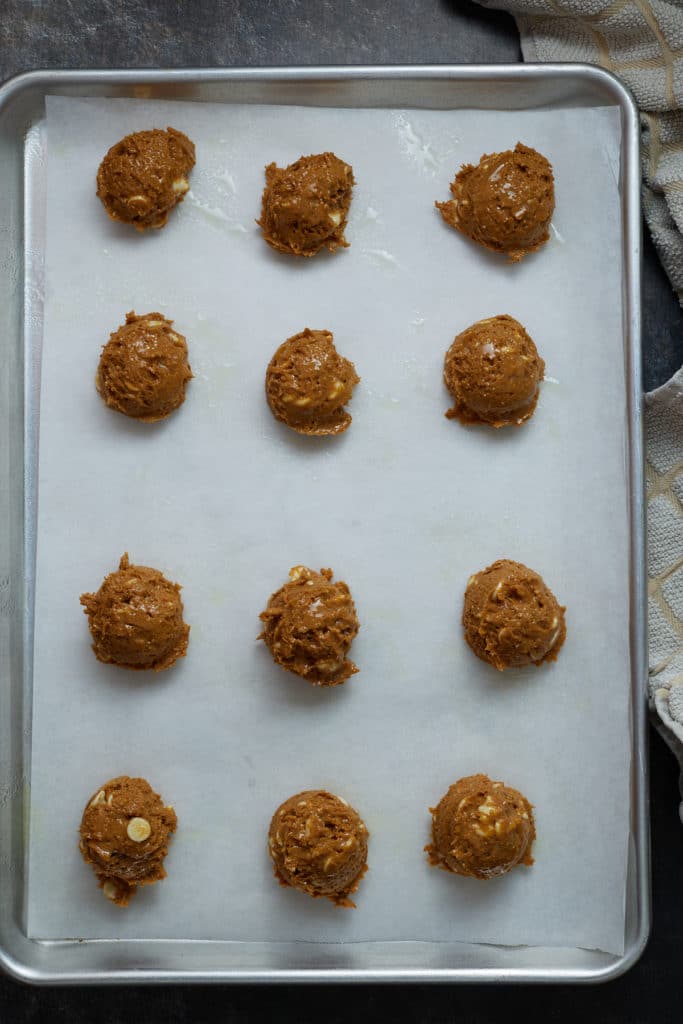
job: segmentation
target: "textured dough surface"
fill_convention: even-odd
[[[108,899],[121,906],[127,905],[139,886],[153,883],[166,877],[164,863],[171,835],[177,828],[177,817],[172,807],[166,805],[145,779],[121,776],[104,783],[90,798],[83,812],[80,828],[80,850],[85,862],[92,865],[101,888]]]
[[[131,564],[126,552],[121,558],[118,570],[106,576],[97,593],[82,593],[80,600],[86,614],[93,642],[93,651],[99,661],[135,670],[151,669],[159,671],[170,667],[187,652],[190,628],[183,620],[183,605],[180,595],[181,585],[169,581],[157,569]]]
[[[165,130],[155,129],[133,133],[126,136],[110,148],[100,164],[97,175],[97,193],[111,219],[131,224],[139,231],[163,227],[167,221],[169,212],[182,201],[189,188],[187,176],[195,163],[195,146],[185,134],[170,127]]]
[[[309,258],[325,248],[332,252],[349,244],[344,236],[352,194],[354,179],[352,167],[330,152],[301,157],[286,168],[278,168],[274,162],[265,167],[266,184],[262,198],[261,216],[257,222],[268,245],[280,252]]]
[[[166,418],[184,402],[187,383],[192,377],[185,337],[173,330],[173,322],[156,311],[138,316],[132,311],[127,313],[125,323],[111,334],[101,353],[96,379],[97,390],[107,406],[132,418],[147,422],[154,422]]]
[[[519,426],[532,416],[538,402],[539,386],[545,371],[545,364],[539,355],[534,342],[520,323],[509,315],[500,315],[476,322],[456,337],[446,355],[444,365],[444,383],[454,399],[454,406],[445,414],[449,418],[455,418],[464,423],[484,423],[497,428],[509,425]]]
[[[272,819],[269,832],[269,849],[276,877],[284,886],[291,886],[313,897],[327,897],[339,906],[354,907],[349,895],[357,891],[360,880],[366,871],[368,830],[357,812],[343,799],[326,791],[305,791],[292,796],[277,809]]]
[[[331,569],[323,569],[318,573],[303,566],[295,566],[290,571],[290,580],[271,596],[265,609],[260,616],[264,627],[258,638],[264,640],[275,662],[288,671],[301,676],[314,685],[327,686],[339,685],[359,670],[347,656],[353,640],[358,633],[359,625],[354,604],[347,584],[341,581],[332,582],[333,574]]]
[[[532,865],[531,848],[536,835],[532,806],[520,792],[499,781],[492,781],[483,773],[459,779],[451,786],[435,808],[430,808],[432,815],[432,842],[426,849],[431,863],[454,873],[486,880],[506,873],[519,864]]]
[[[326,331],[314,331],[307,328],[302,332],[291,337],[281,344],[273,355],[266,372],[266,395],[269,406],[275,418],[299,433],[309,435],[330,435],[344,432],[350,424],[352,417],[343,407],[351,400],[354,386],[360,381],[353,363],[338,354],[334,344],[332,332]]]
[[[555,660],[566,638],[565,611],[538,573],[517,562],[502,558],[473,576],[468,582],[464,600],[463,623],[467,642],[477,656],[500,670]]]
[[[484,154],[477,165],[463,165],[450,186],[452,199],[436,204],[445,222],[474,241],[495,252],[507,255],[511,262],[520,261],[525,255],[538,249],[549,239],[549,228],[555,205],[553,168],[546,157],[529,147],[517,142],[515,149],[491,154]]]

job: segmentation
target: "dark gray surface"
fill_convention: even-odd
[[[518,61],[520,53],[517,35],[512,18],[479,8],[470,2],[417,0],[234,0],[149,0],[145,4],[131,0],[71,0],[32,2],[25,0],[3,0],[0,29],[1,77],[35,67],[193,66],[411,63]]]
[[[643,365],[645,390],[651,390],[666,382],[683,364],[683,310],[674,295],[669,281],[658,258],[646,226],[643,233]]]
[[[127,0],[0,0],[0,80],[24,70],[48,67],[157,67],[355,63],[429,63],[514,62],[520,57],[513,19],[466,2],[429,0],[223,0],[150,0],[146,4]],[[677,766],[661,740],[653,734],[651,755],[654,918],[652,941],[638,965],[622,979],[599,988],[569,990],[564,987],[500,989],[410,986],[311,989],[239,987],[136,989],[28,989],[0,976],[0,1024],[40,1024],[44,1021],[109,1024],[165,1021],[274,1021],[285,1024],[323,1019],[329,1024],[387,1019],[428,1023],[458,1021],[497,1022],[522,1013],[550,1021],[575,1021],[576,1017],[604,1022],[681,1020],[676,988],[680,969],[679,937],[683,929],[683,828],[678,820]],[[683,315],[646,236],[644,272],[644,356],[646,387],[662,384],[683,361]],[[599,842],[599,823],[587,823],[587,842]]]

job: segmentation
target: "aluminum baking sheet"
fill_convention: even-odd
[[[318,109],[48,98],[46,310],[42,373],[28,934],[41,938],[157,937],[326,942],[390,939],[577,946],[623,952],[629,809],[628,510],[618,172],[621,121],[615,108],[520,113]],[[521,140],[548,155],[556,171],[557,203],[553,238],[545,251],[517,268],[481,252],[445,227],[434,208],[459,165]],[[181,823],[168,860],[169,881],[140,894],[125,914],[102,898],[76,851],[75,835],[84,801],[104,780],[119,773],[147,776],[175,806]],[[443,354],[455,334],[474,320],[509,311],[526,325],[546,358],[548,377],[534,422],[519,432],[464,429],[444,418]],[[78,594],[97,587],[123,551],[181,581],[192,636],[188,658],[172,672],[151,679],[95,663]],[[339,792],[361,811],[371,832],[370,869],[352,914],[277,887],[264,844],[270,814],[291,792],[319,787]],[[522,788],[537,808],[536,866],[485,885],[453,878],[426,866],[429,808],[456,777],[482,770]],[[319,691],[281,672],[254,638],[267,596],[296,564],[331,567],[351,585],[363,627],[353,652],[362,672],[342,689]],[[457,620],[467,576],[502,555],[537,566],[567,606],[569,638],[556,666],[500,676],[467,649]],[[264,165],[331,148],[352,164],[357,178],[347,253],[303,263],[272,254],[256,228]],[[195,378],[183,411],[158,427],[133,423],[105,409],[92,384],[100,347],[128,310],[162,310],[188,338]],[[187,132],[198,147],[191,194],[163,232],[142,236],[107,220],[93,189],[94,172],[104,151],[128,131],[169,124]],[[321,442],[293,436],[272,419],[263,396],[264,366],[280,341],[306,326],[330,329],[361,375],[348,436]],[[600,842],[587,841],[589,823],[600,821]]]

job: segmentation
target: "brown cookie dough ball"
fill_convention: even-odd
[[[267,368],[265,385],[268,404],[275,418],[299,433],[318,436],[343,433],[351,423],[352,417],[343,407],[351,399],[354,386],[360,381],[353,363],[339,355],[334,345],[332,332],[307,329],[288,339],[278,347]]]
[[[305,791],[292,796],[277,809],[272,819],[269,832],[269,850],[274,866],[274,873],[282,885],[293,887],[313,897],[327,897],[338,906],[355,907],[349,895],[356,892],[360,881],[366,870],[368,830],[358,814],[346,801],[326,791]]]
[[[187,177],[195,162],[195,146],[186,135],[170,127],[165,130],[156,129],[137,132],[126,136],[110,148],[100,164],[97,175],[97,193],[111,219],[131,224],[140,231],[150,228],[160,228],[166,223],[170,210],[182,201],[190,186]]]
[[[565,611],[539,575],[521,563],[503,559],[495,562],[469,579],[464,598],[463,623],[466,641],[477,656],[500,670],[555,660],[566,638]]]
[[[531,847],[536,835],[532,806],[521,793],[499,781],[491,781],[486,775],[478,774],[461,779],[451,786],[435,808],[430,808],[432,815],[432,844],[426,847],[431,864],[457,874],[485,880],[506,873],[519,864],[530,866],[533,862]]]
[[[338,248],[349,246],[344,236],[354,181],[352,168],[332,153],[326,153],[301,157],[283,170],[272,163],[265,168],[266,186],[263,193],[261,216],[257,222],[268,245],[280,252],[300,256],[312,257],[324,247],[333,252]]]
[[[171,667],[177,659],[186,655],[190,629],[183,619],[183,605],[180,595],[181,586],[168,580],[156,569],[130,564],[127,552],[121,559],[118,570],[106,576],[98,592],[81,594],[80,600],[88,619],[95,655],[99,661],[135,670],[151,669],[158,671]]]
[[[259,615],[265,627],[258,638],[264,640],[275,662],[288,671],[303,677],[314,685],[331,686],[341,684],[359,669],[346,657],[360,626],[348,586],[343,581],[332,583],[332,569],[321,569],[320,574],[300,565],[290,569],[290,581],[270,596],[266,609]]]
[[[453,408],[446,413],[447,418],[456,418],[464,423],[486,423],[496,428],[511,425],[519,426],[533,415],[539,397],[539,386],[545,371],[545,364],[539,355],[534,342],[520,323],[509,315],[501,315],[476,322],[456,337],[446,354],[444,366],[444,383],[455,400]]]
[[[80,851],[86,863],[92,864],[100,886],[109,900],[121,906],[126,906],[139,886],[153,883],[167,876],[163,864],[168,851],[169,840],[178,825],[173,807],[165,806],[161,798],[145,779],[121,776],[104,783],[90,799],[84,809],[80,829]]]
[[[147,422],[155,422],[168,416],[184,402],[187,383],[192,377],[185,337],[172,329],[173,321],[165,319],[161,313],[153,312],[138,316],[132,311],[126,314],[126,323],[112,333],[101,354],[96,379],[97,391],[109,407],[130,417]]]
[[[478,165],[463,165],[450,186],[453,199],[436,205],[447,224],[494,252],[506,254],[511,262],[519,261],[527,254],[539,248],[548,240],[550,223],[555,204],[553,171],[548,159],[533,149],[518,143],[513,151],[482,155]]]

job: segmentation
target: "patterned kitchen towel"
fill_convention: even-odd
[[[643,210],[660,257],[678,297],[683,305],[683,48],[683,0],[477,0],[482,6],[505,9],[515,15],[520,34],[523,57],[530,62],[585,62],[600,65],[617,75],[632,91],[640,108],[642,135]],[[667,384],[646,396],[645,417],[648,539],[649,697],[653,722],[678,757],[681,768],[681,792],[683,796],[683,367]],[[679,810],[683,822],[683,802]]]
[[[677,756],[682,770],[680,782],[683,795],[683,368],[668,383],[646,396],[646,478],[648,531],[649,694],[653,722]],[[679,812],[683,821],[683,802]]]

